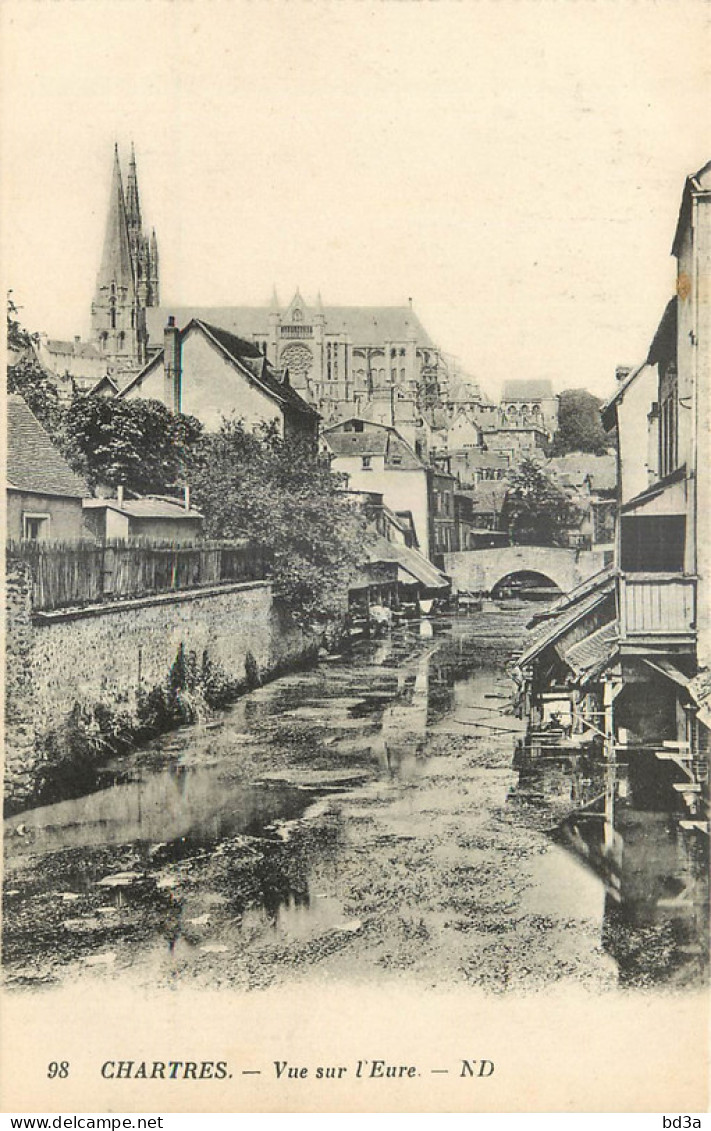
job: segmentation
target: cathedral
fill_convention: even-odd
[[[143,230],[135,157],[132,145],[125,193],[117,145],[115,151],[106,230],[101,261],[91,313],[91,337],[109,372],[116,374],[134,372],[148,359],[148,341],[146,323],[146,309],[157,306],[159,301],[159,261],[155,229],[148,237]]]
[[[194,318],[215,325],[256,345],[274,367],[288,372],[291,385],[317,409],[326,423],[357,415],[389,424],[402,424],[413,419],[429,404],[438,403],[442,384],[446,376],[446,364],[410,305],[385,307],[353,307],[324,305],[319,296],[313,304],[306,303],[298,288],[288,305],[282,308],[275,292],[270,304],[262,307],[158,307],[145,311],[149,350],[162,344],[164,324],[171,315],[179,326],[185,326]]]

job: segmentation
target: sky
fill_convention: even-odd
[[[156,228],[161,256],[162,305],[256,305],[268,302],[274,285],[285,305],[298,285],[308,302],[320,291],[325,304],[403,305],[409,297],[432,338],[493,395],[507,378],[550,378],[555,388],[585,387],[604,397],[613,388],[615,365],[641,362],[675,282],[671,246],[684,179],[711,158],[711,5],[696,0],[254,0],[5,0],[0,7],[0,58],[3,276],[28,327],[61,337],[86,336],[105,223],[114,141],[126,160],[131,140],[135,143],[144,220]]]

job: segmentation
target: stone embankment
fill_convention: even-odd
[[[9,566],[6,581],[6,677],[5,804],[12,811],[62,791],[62,765],[68,776],[76,776],[77,768],[71,745],[81,747],[80,763],[99,759],[103,747],[110,756],[139,736],[184,720],[201,707],[227,701],[244,688],[304,661],[315,652],[315,645],[275,601],[269,581],[254,581],[167,593],[82,608],[32,612],[32,580],[28,563],[16,562]]]

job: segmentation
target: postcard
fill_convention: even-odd
[[[711,579],[711,163],[708,7],[702,3],[331,0],[123,0],[7,0],[2,7],[2,258],[7,304],[1,1098],[5,1113],[448,1112],[705,1112],[708,1102],[708,890]]]

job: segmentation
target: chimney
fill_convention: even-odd
[[[185,511],[190,511],[190,486],[187,484],[185,484],[184,489],[184,507]]]
[[[119,508],[122,509],[124,501],[124,489],[123,485],[118,485],[117,490],[117,500]]]
[[[164,401],[168,408],[177,413],[181,411],[182,365],[180,331],[175,324],[175,318],[171,314],[164,329]]]

